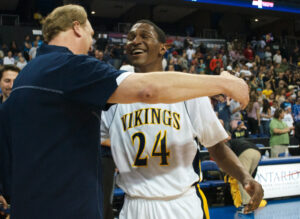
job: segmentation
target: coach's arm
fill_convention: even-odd
[[[242,107],[245,107],[248,103],[249,99],[248,90],[248,86],[244,80],[233,76],[226,72],[219,76],[196,75],[174,72],[151,72],[153,73],[137,74],[132,74],[122,81],[119,86],[109,99],[107,103],[131,103],[135,102],[156,103],[171,103],[185,101],[185,100],[205,96],[211,96],[219,94],[224,94],[232,98],[241,103]]]
[[[262,186],[256,181],[252,177],[244,168],[239,160],[229,147],[226,146],[224,142],[221,142],[216,145],[208,148],[210,155],[220,168],[230,175],[235,178],[240,182],[241,182],[244,188],[248,193],[251,197],[249,204],[245,208],[245,213],[248,213],[258,208],[259,205],[262,199],[264,194]]]

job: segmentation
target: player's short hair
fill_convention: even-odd
[[[149,20],[143,19],[142,20],[138,20],[134,25],[138,23],[143,23],[151,25],[154,29],[157,34],[159,42],[161,43],[165,43],[166,41],[166,36],[163,30],[160,28],[155,24]]]
[[[9,71],[13,71],[18,73],[20,72],[20,68],[19,68],[14,65],[5,65],[1,68],[0,69],[0,80],[2,79],[3,75],[4,72]]]
[[[60,32],[65,31],[73,26],[73,21],[77,21],[82,25],[86,24],[87,18],[87,14],[85,10],[82,6],[69,4],[69,5],[62,6],[55,9],[47,16],[44,22],[42,30],[44,38],[44,41],[47,43],[57,36]]]

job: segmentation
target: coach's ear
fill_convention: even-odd
[[[163,56],[167,50],[166,47],[166,46],[163,42],[160,46],[160,55]]]
[[[81,30],[82,27],[78,21],[74,21],[73,24],[72,28],[76,36],[81,37],[82,35],[82,28]]]

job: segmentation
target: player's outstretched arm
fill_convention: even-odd
[[[224,94],[232,98],[241,103],[244,108],[249,103],[248,87],[244,80],[238,78],[226,73],[219,76],[195,75],[185,73],[171,72],[153,72],[155,73],[137,74],[139,73],[130,75],[121,83],[117,89],[109,99],[108,103],[131,103],[135,102],[156,103],[171,103],[178,102],[203,96],[211,96],[219,94]]]
[[[220,168],[233,177],[240,181],[249,195],[250,195],[251,199],[249,203],[245,208],[245,213],[248,213],[258,208],[259,205],[263,197],[264,193],[262,186],[256,181],[252,177],[244,168],[239,160],[229,147],[227,147],[222,141],[216,145],[212,147],[208,148],[208,150],[211,156],[216,162]]]

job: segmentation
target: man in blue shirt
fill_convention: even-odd
[[[167,73],[161,72],[145,74],[132,74],[117,70],[106,64],[86,55],[92,43],[93,30],[82,7],[75,5],[67,5],[55,9],[45,20],[43,31],[45,42],[40,48],[36,58],[29,63],[20,73],[16,80],[10,96],[0,109],[1,121],[0,125],[1,149],[11,156],[0,158],[0,162],[5,162],[9,159],[10,166],[3,166],[10,172],[4,176],[12,181],[7,189],[11,198],[11,218],[32,219],[36,218],[89,219],[102,219],[101,167],[99,162],[100,126],[100,120],[101,110],[105,108],[107,103],[131,103],[135,102],[158,103],[171,103],[202,96],[208,96],[223,93],[241,102],[244,107],[248,102],[248,88],[245,82],[227,74],[220,76],[198,76],[171,72]],[[144,51],[136,51],[140,56]]]

